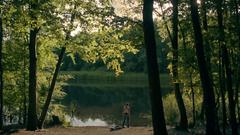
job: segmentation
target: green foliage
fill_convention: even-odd
[[[178,111],[176,100],[173,100],[175,97],[174,93],[169,93],[171,94],[166,95],[163,99],[164,110],[166,115],[165,116],[166,121],[168,125],[176,125],[179,121],[180,116],[179,115],[179,109]],[[190,96],[186,94],[183,94],[183,98],[185,105],[189,122],[191,122],[193,121],[192,110],[192,102]],[[196,110],[200,110],[201,108],[202,103],[202,99],[200,95],[197,95],[195,98],[195,104]],[[198,114],[201,112],[197,111],[197,115]]]

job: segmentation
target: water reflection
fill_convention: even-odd
[[[74,117],[66,116],[66,120],[70,122],[70,126],[80,127],[89,126],[101,126],[105,127],[103,126],[108,126],[107,122],[106,122],[102,120],[97,118],[98,119],[94,119],[88,118],[87,120],[83,120],[79,119],[76,117]]]

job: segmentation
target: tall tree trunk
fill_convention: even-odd
[[[230,63],[228,51],[225,42],[224,28],[223,23],[223,13],[222,8],[223,0],[219,0],[217,4],[218,23],[219,31],[220,34],[219,38],[219,42],[222,49],[222,55],[225,68],[225,70],[227,78],[227,82],[228,98],[229,103],[230,121],[232,130],[232,134],[235,135],[239,134],[238,133],[238,130],[236,120],[235,107],[234,98],[234,94],[232,86],[232,79]]]
[[[240,65],[239,63],[238,67],[237,71],[238,69],[237,73],[238,73],[237,77],[237,81],[235,87],[235,103],[237,111],[238,117],[238,123],[240,123],[240,113],[239,98],[239,89],[240,75]]]
[[[162,13],[162,15],[154,9],[155,13],[156,13],[160,16],[158,17],[162,16],[163,22],[166,28],[169,38],[172,44],[173,41],[170,30],[168,26],[167,21],[165,17],[165,13],[163,9],[163,4],[161,0],[158,0],[159,4],[160,4],[160,8]]]
[[[192,108],[193,122],[192,127],[194,127],[196,122],[196,117],[195,104],[195,95],[193,87],[192,77],[192,73],[189,73],[190,78],[189,76],[190,80],[190,86],[192,98]]]
[[[205,39],[204,49],[206,53],[205,57],[206,55],[206,61],[209,73],[210,78],[212,79],[213,77],[212,78],[211,61],[211,49],[210,45],[209,40],[210,39],[206,38]],[[208,34],[208,27],[207,12],[206,4],[205,0],[201,0],[201,4],[202,8],[201,7],[202,12],[201,13],[203,26],[203,30]],[[202,106],[200,115],[200,119],[203,120],[204,120],[204,110],[205,112],[204,106],[204,102],[201,103],[203,103]]]
[[[204,97],[202,100],[201,106],[201,110],[199,115],[199,119],[202,120],[204,120],[204,113],[205,115],[204,111],[205,113],[204,102]]]
[[[240,124],[240,109],[238,95],[239,97],[239,90],[240,74],[240,55],[238,55],[237,60],[238,65],[237,70],[237,79],[235,94],[235,103],[237,107],[238,115],[238,121]],[[240,53],[240,25],[239,18],[240,20],[239,15],[239,0],[237,1],[238,0],[234,0],[234,5],[236,17],[236,26],[238,38],[238,50]]]
[[[171,42],[173,50],[173,58],[172,62],[173,68],[172,66],[173,77],[173,81],[174,85],[175,95],[177,102],[178,107],[180,114],[180,120],[179,125],[180,129],[187,130],[188,126],[188,122],[186,113],[186,109],[183,100],[179,85],[178,80],[178,0],[174,0],[172,1],[173,7],[173,16],[172,20],[173,30],[173,37],[171,34],[169,28],[165,19],[165,15],[163,11],[162,6],[163,6],[160,0],[159,1],[161,10],[163,15],[162,15],[164,22],[165,27],[166,25],[167,32]],[[156,11],[160,16],[161,14]]]
[[[34,28],[35,29],[30,30],[30,35],[29,52],[29,87],[29,102],[28,113],[27,130],[33,131],[37,129],[37,115],[36,111],[37,107],[36,102],[36,84],[37,78],[36,74],[37,68],[37,63],[36,48],[36,44],[38,29]]]
[[[39,118],[38,128],[41,129],[42,129],[47,113],[52,97],[55,86],[60,69],[61,65],[61,64],[63,60],[66,49],[66,44],[65,42],[65,46],[61,48],[61,49],[58,59],[55,70],[53,76],[48,92],[47,98],[44,105],[43,109]],[[71,31],[73,27],[73,23],[76,16],[76,13],[73,13],[71,17],[70,24],[70,28],[66,33],[65,41],[68,41],[70,37]],[[76,8],[76,3],[74,6],[74,11]]]
[[[154,133],[154,135],[158,135],[162,134],[163,135],[167,135],[167,131],[165,122],[164,113],[163,107],[161,90],[160,83],[159,73],[157,60],[156,49],[156,45],[154,27],[152,15],[153,7],[153,0],[144,0],[143,13],[143,22],[144,38],[146,50],[147,59],[148,71],[148,75],[149,83],[150,91],[149,89],[151,99],[152,117]]]
[[[229,59],[229,58],[226,46],[224,44],[222,47],[224,63],[227,77],[227,81],[228,97],[229,107],[230,117],[230,121],[232,130],[232,134],[235,135],[239,134],[238,133],[237,123],[236,120],[235,107],[234,98],[233,100],[234,95],[233,91],[232,84],[231,69],[229,65],[230,64]]]
[[[37,75],[36,77],[37,69],[37,54],[36,50],[37,42],[37,36],[39,29],[36,25],[37,25],[37,18],[35,12],[36,11],[38,6],[38,1],[36,0],[32,0],[34,1],[30,1],[30,11],[29,13],[31,18],[33,22],[32,27],[30,30],[29,48],[29,95],[28,115],[27,126],[27,130],[33,131],[37,129],[37,112],[36,93]]]
[[[2,13],[1,13],[0,20],[0,130],[3,129],[3,66],[2,62],[3,60],[2,56],[3,40],[3,33],[2,18]],[[0,5],[2,5],[2,0],[0,1]],[[0,13],[1,12],[2,12],[1,10]]]
[[[63,58],[65,53],[66,47],[63,47],[62,46],[61,51],[59,55],[58,62],[57,62],[53,77],[51,82],[47,97],[47,98],[44,105],[42,112],[40,116],[38,124],[38,128],[41,129],[43,126],[44,122],[47,112],[48,109],[50,104],[54,89],[57,79],[58,74],[60,69]]]
[[[187,130],[188,126],[188,122],[186,113],[186,109],[183,100],[179,85],[178,74],[178,0],[172,0],[173,8],[173,15],[172,19],[173,33],[172,40],[173,56],[172,65],[173,79],[175,94],[175,95],[177,102],[178,107],[180,114],[180,125],[179,125],[181,129],[186,130]]]
[[[225,78],[224,69],[223,60],[221,56],[222,52],[221,54],[221,48],[219,44],[219,84],[221,97],[222,109],[222,124],[223,134],[225,135],[226,133],[227,117],[226,110],[225,95],[225,80],[224,82]]]
[[[195,101],[194,88],[192,80],[192,71],[188,71],[190,72],[184,72],[188,75],[186,76],[189,76],[190,83],[190,87],[192,96],[192,106],[193,108],[192,107],[193,118],[193,122],[192,127],[194,127],[196,122],[196,116],[195,105]],[[180,31],[182,36],[183,52],[184,55],[185,69],[189,69],[191,64],[188,64],[187,57],[186,53],[187,54],[186,39],[186,37],[184,31],[181,26],[179,23],[179,25]]]
[[[214,92],[212,84],[213,84],[208,71],[207,66],[205,59],[204,51],[203,46],[203,38],[201,30],[200,21],[198,12],[197,1],[195,0],[190,0],[191,10],[192,22],[194,31],[195,39],[196,54],[197,56],[198,64],[200,72],[200,77],[203,89],[203,94],[205,106],[206,126],[206,134],[209,135],[214,135],[218,134],[217,124],[216,117],[217,117],[216,110],[215,99]]]

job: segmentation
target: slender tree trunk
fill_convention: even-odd
[[[175,89],[175,96],[177,101],[179,112],[180,110],[180,128],[184,130],[187,130],[188,126],[188,122],[186,112],[185,106],[183,101],[179,86],[179,83],[175,83],[174,85]]]
[[[172,44],[173,41],[170,30],[168,26],[167,21],[165,17],[165,13],[163,9],[163,5],[161,1],[162,0],[158,0],[159,4],[160,4],[160,8],[162,13],[162,15],[158,12],[155,10],[154,9],[155,13],[156,13],[160,16],[158,17],[162,16],[163,22],[166,28],[169,38]]]
[[[238,133],[237,123],[236,119],[235,108],[234,98],[233,100],[234,95],[233,91],[232,84],[231,69],[229,65],[230,64],[229,59],[229,58],[226,46],[222,46],[223,54],[224,63],[227,77],[227,81],[228,97],[229,107],[230,117],[230,121],[232,130],[232,134],[235,135],[239,134]]]
[[[173,16],[172,20],[173,32],[172,42],[173,54],[172,67],[174,86],[175,91],[175,95],[177,102],[178,107],[180,114],[180,125],[179,125],[181,129],[186,130],[187,130],[188,126],[188,122],[186,113],[186,109],[183,100],[179,85],[178,74],[178,0],[172,0],[173,8]]]
[[[172,1],[173,7],[173,24],[172,22],[173,28],[173,37],[171,34],[169,28],[165,19],[165,15],[162,8],[162,4],[160,0],[159,1],[161,10],[163,14],[164,25],[165,25],[171,42],[173,50],[173,58],[172,62],[173,68],[172,67],[173,77],[173,81],[174,85],[175,95],[177,102],[178,107],[180,114],[180,120],[179,125],[180,129],[187,130],[188,126],[188,122],[186,113],[186,109],[183,100],[179,85],[178,80],[178,0],[174,0]]]
[[[204,114],[205,110],[204,103],[204,97],[201,104],[201,110],[199,116],[200,120],[204,120],[204,116],[205,112]]]
[[[206,51],[206,60],[209,71],[209,74],[212,79],[211,68],[211,55],[210,57],[211,50],[210,46],[209,39],[206,38],[205,41],[204,47]],[[208,34],[208,25],[207,14],[207,10],[205,0],[201,0],[202,8],[203,27],[204,31]]]
[[[225,83],[224,79],[225,79],[224,69],[223,60],[221,56],[222,52],[221,54],[221,48],[219,44],[219,84],[221,97],[222,109],[222,126],[223,134],[225,135],[226,133],[227,117],[226,110],[225,95]]]
[[[238,129],[237,126],[235,110],[234,95],[233,89],[232,86],[232,79],[230,63],[228,51],[225,42],[224,28],[223,23],[223,13],[222,8],[223,0],[219,0],[217,4],[218,23],[218,24],[220,36],[219,37],[219,42],[222,49],[222,55],[225,68],[225,70],[227,78],[227,82],[228,98],[229,103],[230,121],[232,130],[232,134],[235,135],[239,134],[238,133]]]
[[[50,104],[54,89],[57,79],[58,74],[60,69],[63,58],[65,53],[66,47],[63,47],[62,46],[61,51],[59,55],[58,62],[57,62],[53,77],[51,83],[48,93],[47,98],[44,105],[42,112],[39,119],[38,127],[40,130],[43,126],[44,122],[47,112],[48,109]]]
[[[2,16],[0,16],[0,130],[3,129],[3,66],[2,62],[3,60],[2,56],[3,40],[3,31],[2,20]],[[2,5],[2,1],[0,1],[0,5]],[[1,10],[0,12],[2,12]]]
[[[26,62],[25,55],[23,55],[23,110],[24,108],[23,113],[23,125],[26,126],[27,114],[27,102],[26,87],[26,72],[25,74],[26,66]],[[25,54],[26,50],[25,45],[23,51]]]
[[[193,122],[192,127],[194,127],[196,122],[196,117],[195,104],[195,95],[193,87],[192,77],[192,73],[189,74],[190,78],[189,76],[190,80],[190,85],[192,100],[192,108]]]
[[[194,127],[196,122],[196,118],[195,103],[195,99],[194,88],[192,80],[192,71],[188,71],[190,72],[186,72],[187,76],[189,76],[190,82],[190,86],[192,97],[192,105],[193,109],[192,107],[193,111],[192,109],[193,115],[193,122],[192,127]],[[184,68],[188,69],[190,68],[190,64],[188,64],[187,57],[186,53],[187,54],[186,39],[186,37],[184,31],[179,23],[179,27],[182,35],[183,47],[184,58],[185,64],[186,67]]]
[[[48,93],[47,98],[44,105],[43,109],[39,118],[38,128],[41,129],[42,129],[47,113],[49,106],[51,102],[52,97],[54,90],[58,75],[60,70],[61,64],[63,60],[66,49],[66,48],[67,47],[62,47],[59,55],[55,70],[53,76],[50,86]],[[73,23],[76,16],[76,15],[74,12],[71,17],[70,24],[70,30],[66,32],[65,42],[66,41],[68,41],[70,37],[70,31],[71,31],[73,27]],[[74,5],[74,10],[76,9],[76,5]],[[64,45],[66,46],[66,44]]]
[[[206,61],[209,73],[209,75],[211,79],[213,78],[211,72],[212,74],[211,65],[211,50],[209,40],[208,38],[205,38],[204,50],[207,50],[205,51],[206,53]],[[208,27],[207,12],[206,4],[205,0],[201,0],[202,9],[201,7],[202,12],[201,13],[203,26],[203,30],[208,34]],[[204,110],[205,112],[204,106],[204,102],[202,102],[202,106],[200,115],[200,119],[204,121]]]
[[[156,45],[154,27],[152,15],[153,7],[153,0],[144,0],[143,13],[143,22],[144,38],[146,49],[147,60],[148,70],[148,75],[150,91],[152,114],[153,127],[154,131],[154,135],[167,135],[167,131],[165,122],[163,106],[162,99],[159,74],[157,59],[156,50]]]
[[[37,110],[36,99],[36,84],[37,78],[36,74],[37,68],[37,64],[36,47],[36,43],[38,30],[35,28],[31,30],[30,31],[30,35],[29,52],[29,87],[29,102],[28,113],[27,130],[33,131],[37,129],[37,115],[36,108]]]
[[[240,123],[240,111],[239,100],[238,96],[239,98],[239,89],[240,75],[240,71],[238,71],[237,82],[235,88],[236,86],[235,90],[236,88],[235,93],[235,103],[237,111],[238,117],[238,123]],[[239,65],[238,70],[240,70],[240,66]]]
[[[31,18],[33,22],[32,27],[30,30],[30,37],[29,42],[30,40],[29,47],[29,87],[29,96],[28,115],[27,126],[27,130],[33,131],[37,129],[37,100],[36,93],[37,75],[36,77],[37,69],[37,54],[36,50],[37,42],[37,36],[39,29],[38,27],[33,25],[37,25],[37,18],[35,14],[35,10],[36,12],[38,5],[38,1],[36,0],[32,0],[34,1],[30,1],[30,11],[29,13]]]
[[[238,65],[237,72],[237,80],[235,93],[236,91],[235,96],[235,102],[237,107],[238,115],[238,121],[240,124],[240,109],[238,95],[239,97],[239,90],[240,74],[240,55],[238,55],[237,60]],[[236,26],[238,38],[238,50],[240,53],[240,25],[239,18],[240,20],[239,15],[239,0],[234,0],[234,5],[236,17]]]
[[[203,43],[203,39],[201,29],[199,16],[198,12],[197,1],[195,0],[190,0],[191,8],[191,12],[193,28],[194,29],[195,41],[196,52],[198,63],[199,68],[200,72],[200,77],[203,89],[203,94],[205,106],[206,126],[206,134],[209,135],[214,135],[218,134],[217,124],[216,117],[217,117],[216,110],[215,99],[214,92],[212,84],[213,84],[211,79],[209,75],[209,70],[208,72],[207,66],[204,55]]]

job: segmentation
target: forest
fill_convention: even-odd
[[[240,131],[240,103],[239,99],[240,75],[240,0],[0,0],[0,134],[27,135],[73,135],[77,134],[90,135],[125,135],[129,134],[144,135],[163,135],[172,134],[186,135],[195,134],[218,135],[238,135]]]

